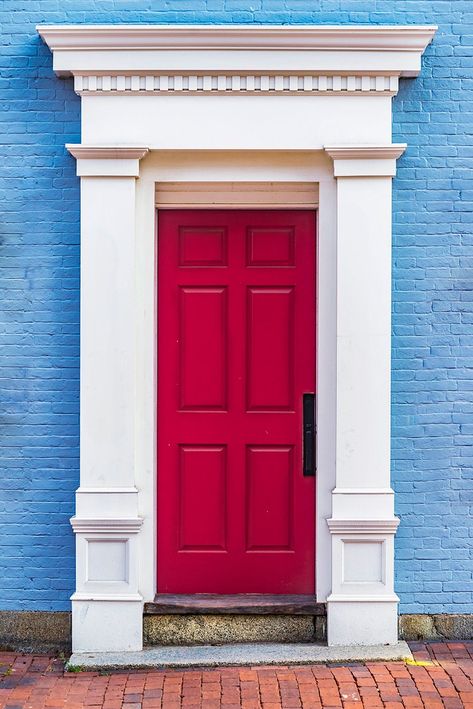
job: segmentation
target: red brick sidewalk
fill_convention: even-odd
[[[299,707],[305,709],[360,709],[369,707],[382,709],[421,708],[473,709],[473,642],[411,644],[417,663],[383,663],[351,664],[347,666],[324,665],[292,667],[236,668],[217,670],[167,671],[141,671],[105,674],[86,672],[64,674],[62,661],[42,657],[0,653],[0,709],[178,709],[182,707],[210,709],[290,709]]]

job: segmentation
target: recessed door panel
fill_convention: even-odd
[[[247,410],[288,411],[294,409],[294,286],[285,287],[249,287],[247,298],[247,317],[248,329],[246,341],[247,349]]]
[[[157,415],[158,489],[158,591],[164,593],[304,593],[315,593],[315,479],[304,474],[303,437],[303,394],[315,394],[315,213],[299,210],[169,210],[158,213],[158,411]]]
[[[179,288],[179,361],[180,371],[179,382],[181,410],[222,410],[226,408],[227,354],[227,300],[225,287],[205,286],[206,287],[184,286]]]
[[[247,479],[247,504],[246,508],[247,524],[247,551],[261,550],[291,551],[293,542],[293,474],[294,470],[292,446],[276,446],[248,446],[246,463]]]
[[[225,551],[226,546],[226,509],[227,505],[226,484],[226,450],[224,446],[188,445],[181,445],[179,449],[180,516],[179,521],[180,542],[179,551],[188,550],[200,551],[209,549]],[[201,494],[205,489],[205,495]]]
[[[227,262],[227,230],[224,228],[208,228],[196,226],[182,227],[179,231],[179,264],[182,267],[220,266],[226,266]]]
[[[270,228],[260,227],[256,228],[255,227],[247,229],[247,266],[260,266],[286,267],[295,265],[295,230],[291,227]]]

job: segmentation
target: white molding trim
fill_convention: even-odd
[[[155,192],[156,207],[160,209],[185,209],[206,208],[222,209],[226,208],[237,209],[267,209],[271,208],[304,209],[316,209],[319,202],[319,191],[317,182],[193,182],[157,182]]]
[[[169,74],[175,77],[175,81],[189,82],[197,87],[199,74],[208,77],[205,81],[228,83],[227,72],[236,83],[258,81],[269,87],[269,75],[277,75],[278,84],[291,76],[305,76],[304,83],[312,83],[312,74],[330,77],[338,84],[341,76],[349,75],[351,83],[359,73],[367,77],[379,75],[378,86],[385,84],[385,76],[417,76],[421,67],[421,55],[435,34],[435,26],[315,25],[194,25],[37,25],[37,31],[54,53],[54,69],[60,76],[86,76],[87,90],[96,91],[97,81],[110,87],[114,76],[120,91],[125,89],[127,76],[135,91],[143,81],[150,87],[156,83],[167,83]]]
[[[142,159],[149,151],[148,148],[135,146],[131,147],[121,146],[99,146],[76,144],[66,144],[65,146],[72,156],[78,159],[84,160],[101,159],[107,159],[138,160]]]
[[[384,145],[328,146],[324,146],[325,152],[334,160],[364,160],[389,159],[396,160],[403,154],[407,147],[407,143],[400,143],[398,144]]]
[[[81,177],[132,177],[137,178],[139,174],[139,162],[150,150],[145,147],[113,146],[100,146],[81,144],[66,144],[66,148],[77,161],[77,175]]]
[[[83,487],[83,486],[77,489],[76,493],[88,494],[92,495],[99,494],[137,494],[138,492],[137,487]]]
[[[94,95],[98,93],[117,95],[152,95],[158,93],[179,93],[214,94],[218,93],[283,94],[305,95],[314,93],[324,95],[352,95],[365,94],[386,96],[394,96],[398,91],[399,78],[398,74],[384,75],[371,75],[367,73],[359,75],[326,75],[306,74],[301,75],[243,74],[168,74],[164,75],[86,74],[75,74],[74,89],[78,95]]]
[[[360,488],[334,488],[331,495],[355,495],[359,496],[360,494],[365,495],[373,495],[394,496],[394,491],[390,488],[364,488],[360,490]]]
[[[324,146],[325,152],[332,158],[334,166],[334,174],[335,178],[344,177],[393,177],[396,173],[396,161],[406,150],[408,144],[400,144],[376,145],[362,145],[352,146],[348,145],[332,146]]]
[[[93,519],[72,517],[70,521],[74,533],[89,534],[107,534],[111,533],[116,534],[138,534],[143,524],[143,519],[139,517],[135,518],[107,518]]]
[[[101,50],[143,50],[148,49],[197,50],[268,50],[318,50],[345,51],[355,49],[359,51],[406,52],[422,53],[433,38],[437,27],[432,25],[423,26],[417,25],[256,25],[148,25],[129,24],[111,25],[54,25],[40,24],[35,27],[40,35],[53,51],[90,49]]]
[[[395,594],[378,595],[362,594],[331,594],[328,600],[332,603],[345,603],[349,602],[354,603],[370,603],[374,604],[379,603],[399,603],[399,597]]]
[[[137,602],[142,603],[143,599],[140,593],[121,594],[117,593],[111,593],[103,594],[99,593],[75,592],[71,597],[71,601],[98,601],[109,602],[107,601],[116,602]]]
[[[331,534],[377,534],[395,534],[400,522],[399,518],[381,520],[357,519],[345,520],[343,519],[327,519],[327,524]]]

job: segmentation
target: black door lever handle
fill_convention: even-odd
[[[303,396],[303,476],[315,476],[315,395],[311,393],[305,393]]]

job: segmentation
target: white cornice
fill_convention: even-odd
[[[148,148],[136,147],[106,146],[91,146],[76,144],[66,144],[66,149],[77,159],[112,159],[139,160],[145,156],[148,152]]]
[[[54,69],[60,75],[118,77],[120,85],[124,77],[131,77],[135,85],[162,76],[189,77],[193,75],[212,77],[242,77],[253,74],[257,77],[306,76],[311,79],[316,76],[383,77],[414,76],[419,73],[421,55],[437,30],[434,26],[318,25],[205,25],[85,25],[38,25],[37,30],[54,54]]]
[[[101,146],[78,144],[66,144],[66,148],[77,161],[77,175],[81,177],[139,177],[139,161],[149,152],[148,148],[136,146]]]
[[[356,145],[324,146],[325,152],[332,158],[334,165],[334,174],[335,178],[350,177],[393,177],[396,173],[396,161],[406,149],[407,145],[399,143],[387,145]]]
[[[407,144],[402,143],[380,146],[376,145],[354,146],[324,146],[325,152],[334,160],[389,159],[397,159],[406,151]]]
[[[422,52],[435,35],[436,26],[330,25],[151,25],[126,24],[118,25],[40,25],[36,27],[40,35],[52,50],[73,50],[84,49],[117,50],[167,49],[176,50],[198,49],[267,50],[314,50],[403,51]]]

